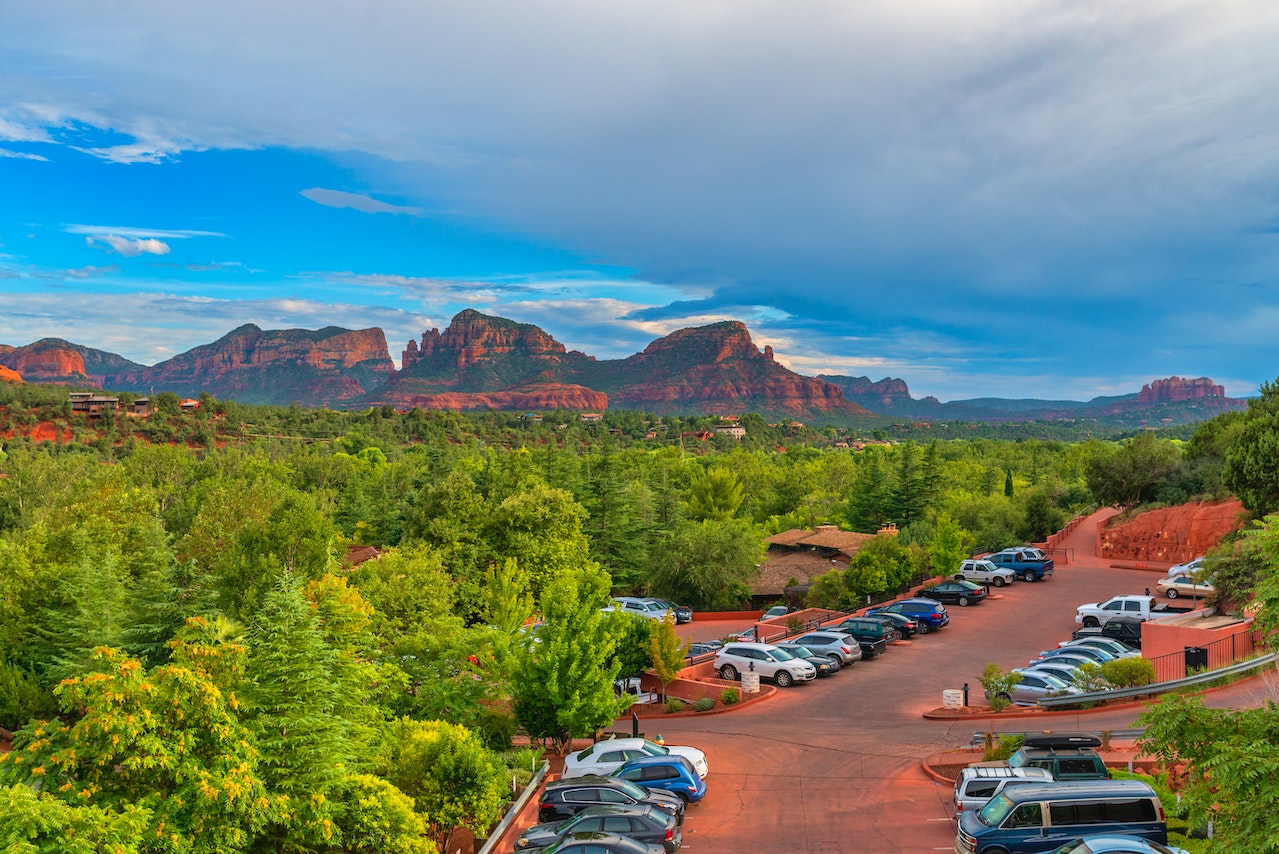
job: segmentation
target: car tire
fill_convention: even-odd
[[[1098,627],[1101,625],[1099,619],[1093,616],[1086,616],[1083,621],[1083,626],[1088,627]]]
[[[1004,578],[996,576],[992,582],[995,587],[1003,587],[1005,583]]]
[[[962,607],[967,607],[970,603],[970,599],[966,596],[960,596],[957,601],[957,604]]]
[[[1012,700],[1011,696],[1007,692],[1002,692],[997,695],[997,698],[1007,703],[1011,704]]]
[[[1174,599],[1178,597],[1178,591],[1174,588],[1169,588],[1166,592],[1166,596],[1171,599]]]
[[[721,678],[728,681],[736,681],[738,677],[738,674],[734,666],[730,664],[725,664],[720,668],[719,673]]]
[[[785,688],[790,687],[793,683],[793,678],[789,671],[783,670],[779,670],[774,677],[776,684],[779,688]]]
[[[919,635],[924,635],[930,632],[931,628],[928,623],[921,620],[919,623],[918,632]]]
[[[674,793],[683,803],[686,808],[690,803],[690,799],[688,795],[683,792],[678,791]]]
[[[1031,570],[1026,570],[1022,576],[1022,580],[1026,582],[1033,582],[1037,579],[1035,573]]]
[[[836,667],[841,668],[846,664],[839,656],[835,655],[826,656],[833,662]]]

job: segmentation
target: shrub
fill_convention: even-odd
[[[730,687],[723,690],[719,696],[720,702],[727,706],[735,704],[740,701],[740,690],[734,687]]]
[[[1081,691],[1086,693],[1106,690],[1114,686],[1105,676],[1102,665],[1092,662],[1087,662],[1080,665],[1073,676],[1072,685]]]
[[[1153,662],[1148,659],[1137,657],[1112,660],[1101,666],[1102,674],[1109,682],[1117,687],[1136,687],[1154,683],[1155,673]]]
[[[998,665],[992,662],[987,664],[980,679],[987,696],[991,711],[1001,711],[1010,705],[1009,697],[1013,688],[1021,681],[1021,675],[1017,673],[1006,673],[1001,670]]]
[[[804,629],[804,623],[802,619],[796,616],[792,616],[787,619],[786,625],[788,633],[792,634],[796,634],[800,632]]]
[[[693,704],[693,709],[698,712],[710,710],[715,706],[716,702],[714,698],[710,697],[703,697],[696,700]]]
[[[686,703],[682,700],[674,698],[671,698],[666,701],[665,710],[668,713],[676,713],[682,711],[685,707]]]
[[[1017,749],[1021,747],[1024,740],[1024,735],[1019,734],[998,737],[984,753],[982,761],[998,761],[1007,760]]]

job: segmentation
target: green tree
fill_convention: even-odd
[[[515,717],[533,738],[549,738],[561,750],[571,743],[573,736],[590,733],[615,720],[631,700],[614,696],[613,683],[619,673],[619,663],[613,656],[620,634],[619,624],[601,610],[609,600],[609,580],[606,574],[590,563],[575,571],[559,574],[544,591],[541,601],[544,622],[527,642],[516,648],[511,688]]]
[[[1240,499],[1246,508],[1260,517],[1279,510],[1279,380],[1262,383],[1260,397],[1251,400],[1234,444],[1225,455],[1224,482]]]
[[[92,805],[74,806],[24,784],[0,787],[0,840],[6,844],[5,854],[99,854],[106,851],[115,854],[138,854],[154,835],[147,830],[152,823],[150,811],[138,805],[126,805],[120,813]]]
[[[765,548],[764,538],[752,523],[739,519],[722,520],[684,521],[675,525],[668,538],[656,547],[652,584],[656,593],[674,601],[684,602],[695,608],[721,610],[738,605],[748,598],[751,584],[757,576]]]
[[[938,516],[934,529],[932,538],[928,545],[927,550],[930,568],[934,575],[950,575],[957,571],[961,563],[968,555],[971,536],[965,531],[945,512]]]
[[[1114,448],[1096,447],[1086,465],[1086,480],[1097,501],[1104,505],[1133,506],[1142,502],[1152,500],[1160,484],[1175,471],[1180,459],[1180,450],[1172,441],[1158,439],[1153,433],[1143,432]]]
[[[346,808],[339,822],[345,842],[342,849],[345,854],[435,854],[439,850],[428,836],[429,829],[426,820],[416,811],[414,800],[382,778],[368,774],[362,774],[349,779],[342,796]]]
[[[508,784],[504,770],[495,755],[467,728],[442,721],[418,721],[400,719],[391,724],[378,763],[383,776],[413,800],[416,809],[428,823],[430,836],[439,850],[448,851],[450,839],[457,830],[467,828],[478,836],[487,830],[501,815],[501,807]]]
[[[742,486],[736,474],[724,466],[710,466],[690,484],[690,496],[688,502],[688,514],[690,518],[698,521],[711,520],[722,521],[733,517],[743,500]]]
[[[1066,520],[1064,514],[1054,506],[1050,497],[1042,487],[1028,493],[1022,508],[1023,516],[1022,524],[1018,532],[1023,539],[1030,542],[1041,542],[1047,539],[1049,535],[1061,528]]]
[[[486,583],[484,601],[488,623],[513,636],[524,624],[534,611],[534,602],[529,590],[527,574],[521,572],[516,558],[509,558],[500,564],[494,563],[485,572]]]
[[[654,672],[662,684],[662,702],[665,703],[667,686],[678,676],[685,663],[685,655],[689,644],[682,640],[676,632],[673,618],[667,617],[660,621],[655,622],[649,635],[648,648]]]

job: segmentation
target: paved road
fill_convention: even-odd
[[[949,817],[950,787],[933,783],[920,770],[921,758],[932,752],[969,745],[973,732],[990,726],[990,722],[930,722],[921,713],[941,706],[941,691],[969,682],[976,697],[982,696],[978,676],[990,660],[1005,668],[1023,665],[1036,654],[1071,635],[1076,605],[1151,587],[1160,573],[1115,568],[1093,556],[1097,520],[1111,514],[1104,511],[1078,528],[1067,544],[1075,548],[1075,561],[1059,568],[1050,582],[1015,583],[982,606],[948,606],[953,619],[945,630],[893,646],[886,656],[858,664],[829,679],[793,687],[764,702],[729,714],[643,721],[649,735],[660,731],[668,743],[689,744],[705,749],[711,766],[707,799],[688,813],[684,848],[692,854],[723,854],[759,850],[767,852],[928,852],[953,850],[954,830]],[[1122,728],[1137,716],[1135,710],[1095,716],[1053,717],[1050,726],[1054,730]],[[1254,683],[1214,696],[1213,705],[1239,705],[1258,692]],[[998,723],[996,730],[1025,731],[1033,722],[1023,719]]]

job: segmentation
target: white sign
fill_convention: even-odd
[[[758,693],[760,690],[760,677],[758,673],[750,672],[741,673],[742,689],[743,693],[749,694]]]

